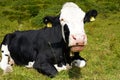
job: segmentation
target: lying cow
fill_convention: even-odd
[[[8,34],[5,36],[1,45],[2,57],[0,64],[1,69],[5,71],[12,70],[12,66],[8,63],[11,62],[13,59],[16,65],[28,65],[29,62],[32,62],[33,68],[37,70],[37,71],[49,76],[52,77],[56,75],[58,71],[58,68],[62,67],[66,68],[66,66],[67,62],[70,66],[72,64],[70,63],[75,63],[75,64],[75,65],[79,67],[79,65],[77,65],[81,63],[81,59],[84,64],[83,67],[85,64],[85,60],[80,57],[79,55],[79,51],[83,50],[83,49],[87,42],[87,37],[84,30],[84,23],[85,21],[89,21],[90,17],[89,17],[75,4],[71,2],[69,2],[64,4],[61,10],[61,12],[58,18],[57,22],[54,23],[57,25],[52,25],[52,27],[50,28],[45,28],[38,30],[21,31],[17,31],[13,33]],[[70,51],[74,53],[75,55],[72,57],[70,57]],[[50,21],[47,19],[45,19],[44,23],[45,22]],[[78,63],[76,64],[75,61],[76,62]]]

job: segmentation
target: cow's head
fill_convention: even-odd
[[[87,38],[84,28],[84,23],[87,22],[93,21],[96,19],[94,19],[97,15],[97,11],[95,10],[91,10],[86,13],[79,8],[76,4],[71,2],[68,2],[64,4],[61,10],[60,15],[56,17],[52,17],[48,16],[44,18],[44,23],[48,25],[50,23],[54,25],[59,24],[57,25],[61,25],[62,29],[62,35],[65,42],[68,43],[69,48],[70,46],[71,51],[76,52],[83,50],[84,47],[87,43]]]

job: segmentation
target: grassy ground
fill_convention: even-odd
[[[93,22],[85,24],[85,27],[86,33],[88,37],[88,44],[84,50],[79,54],[82,55],[87,61],[87,66],[81,69],[77,68],[74,68],[68,71],[63,71],[59,73],[58,74],[55,78],[49,78],[37,72],[36,70],[32,69],[28,69],[24,67],[16,66],[14,66],[14,71],[11,73],[4,75],[2,74],[2,70],[0,70],[0,80],[120,80],[120,21],[120,9],[117,7],[120,7],[119,0],[114,1],[110,0],[108,2],[104,0],[98,1],[100,0],[88,0],[90,1],[84,0],[73,0],[76,3],[84,10],[87,11],[90,9],[94,8],[98,10],[99,14],[97,17],[95,22]],[[6,33],[12,32],[16,30],[22,30],[37,29],[44,26],[41,20],[42,20],[42,17],[46,15],[55,15],[59,14],[59,11],[61,7],[64,2],[68,1],[68,0],[62,1],[64,0],[59,0],[59,2],[56,0],[52,2],[52,0],[49,1],[45,0],[43,1],[39,0],[42,4],[46,4],[45,7],[41,8],[38,15],[24,19],[22,22],[22,27],[20,23],[19,25],[17,19],[16,19],[12,21],[8,18],[10,15],[6,15],[8,16],[3,15],[3,11],[10,9],[12,9],[9,7],[13,6],[13,2],[11,2],[12,0],[7,0],[10,1],[8,4],[7,1],[3,7],[3,5],[2,1],[5,1],[3,0],[1,0],[0,3],[1,6],[0,7],[1,8],[0,15],[0,43]],[[19,1],[21,0],[16,0],[16,2]],[[38,0],[34,0],[32,1],[36,1]],[[30,0],[26,0],[28,1]]]

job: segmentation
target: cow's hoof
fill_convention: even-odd
[[[12,66],[8,65],[4,71],[3,74],[9,73],[13,71],[13,70]]]
[[[86,61],[84,60],[74,60],[72,63],[72,65],[77,67],[82,68],[86,65]]]

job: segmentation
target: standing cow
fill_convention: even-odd
[[[1,45],[2,57],[0,64],[1,69],[5,71],[4,72],[11,70],[12,70],[12,66],[8,63],[11,62],[13,59],[16,65],[28,65],[29,62],[32,62],[33,68],[34,68],[39,72],[51,77],[55,76],[56,74],[61,68],[62,67],[66,68],[66,66],[67,62],[70,66],[72,62],[75,63],[76,66],[80,67],[82,62],[84,67],[86,61],[79,56],[79,51],[83,50],[83,49],[87,42],[87,37],[85,33],[84,26],[84,24],[85,22],[90,20],[90,15],[86,15],[88,14],[94,15],[96,12],[92,11],[94,13],[89,12],[86,14],[74,3],[70,2],[68,2],[64,4],[61,10],[61,12],[59,16],[55,18],[55,23],[54,25],[53,23],[51,28],[45,28],[38,30],[21,31],[17,31],[13,33],[7,34],[4,38]],[[49,21],[50,21],[47,16],[44,20],[45,24],[46,23]],[[74,53],[74,58],[70,57],[70,51]]]

